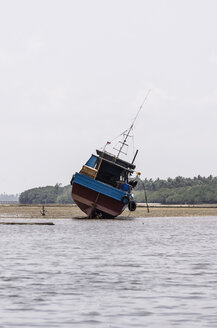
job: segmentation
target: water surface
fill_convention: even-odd
[[[55,226],[14,226],[0,225],[0,328],[23,327],[100,327],[110,328],[143,327],[217,327],[217,313],[216,309],[217,299],[217,217],[199,217],[197,218],[149,218],[110,220],[54,220]]]

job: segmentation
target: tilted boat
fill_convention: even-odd
[[[147,97],[146,97],[129,129],[123,132],[124,139],[119,148],[117,156],[110,153],[105,150],[106,145],[103,150],[96,150],[96,154],[92,155],[79,172],[74,174],[71,181],[72,189],[72,197],[74,201],[83,212],[86,213],[89,218],[99,217],[104,218],[112,218],[121,214],[127,206],[133,212],[136,208],[136,204],[132,192],[137,183],[137,179],[131,179],[132,174],[135,172],[135,167],[134,163],[138,150],[137,150],[131,163],[119,158],[119,156],[123,151],[124,147],[128,146],[126,142],[129,137],[134,125],[136,119]]]
[[[86,213],[89,218],[96,217],[108,218],[115,217],[121,214],[128,204],[129,210],[135,210],[136,204],[131,193],[132,189],[136,184],[136,180],[129,181],[129,178],[133,173],[135,169],[135,165],[127,162],[105,151],[96,150],[97,155],[92,155],[90,158],[82,168],[80,172],[75,174],[71,180],[72,188],[72,198],[81,210]]]

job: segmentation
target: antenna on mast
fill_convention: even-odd
[[[138,111],[129,129],[124,132],[123,135],[125,135],[124,141],[122,143],[121,141],[121,146],[119,150],[118,149],[118,153],[117,157],[119,157],[120,153],[123,153],[122,150],[124,146],[127,146],[126,142],[129,136],[130,136],[130,132],[131,132],[134,126],[136,120],[139,114],[143,107],[143,106],[147,99],[151,90],[149,89],[141,105],[140,106]]]

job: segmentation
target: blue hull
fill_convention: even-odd
[[[130,193],[124,191],[113,187],[104,183],[89,177],[80,173],[76,173],[73,180],[72,187],[72,196],[74,200],[81,210],[87,214],[90,217],[94,216],[97,213],[99,213],[106,217],[106,215],[110,217],[114,217],[121,214],[126,207],[126,199],[129,199]]]

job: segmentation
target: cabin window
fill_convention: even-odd
[[[92,168],[96,168],[98,161],[98,157],[97,157],[94,155],[92,155],[90,159],[87,161],[85,165],[91,167]]]
[[[123,169],[117,166],[112,163],[109,163],[105,161],[101,161],[103,162],[101,163],[97,177],[97,180],[104,182],[111,185],[115,187],[117,187],[117,183],[121,181],[126,181],[124,180],[124,176],[122,173]]]

